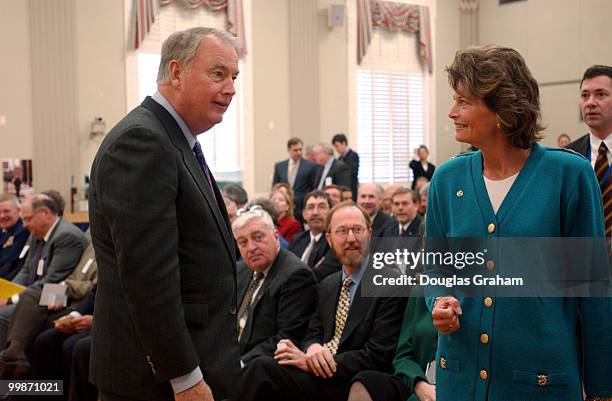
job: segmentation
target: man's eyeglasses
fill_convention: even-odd
[[[363,226],[359,225],[356,225],[352,227],[340,227],[333,231],[334,234],[342,238],[344,238],[348,236],[349,231],[352,231],[353,235],[356,236],[360,236],[366,232],[367,228]]]
[[[310,211],[315,211],[316,209],[323,210],[328,210],[329,208],[330,207],[326,204],[324,203],[316,205],[317,204],[311,204],[306,206],[305,210]]]
[[[264,211],[264,210],[261,206],[257,204],[254,204],[248,207],[241,208],[236,211],[236,215],[237,217],[243,214],[254,211]]]

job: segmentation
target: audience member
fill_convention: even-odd
[[[293,201],[285,191],[278,190],[271,193],[270,199],[274,204],[278,213],[278,232],[287,242],[291,241],[294,235],[302,231],[301,225],[294,217],[294,206]]]
[[[296,208],[296,215],[301,215],[302,206],[303,200],[306,194],[315,188],[315,180],[319,167],[313,162],[302,157],[303,147],[303,141],[299,138],[290,138],[287,143],[287,150],[289,154],[289,158],[283,161],[277,162],[274,167],[274,172],[272,184],[285,183],[289,184],[295,195],[294,197]]]
[[[324,192],[319,190],[315,190],[306,195],[303,213],[304,220],[308,225],[309,229],[296,235],[293,239],[288,249],[292,252],[306,264],[313,269],[316,277],[319,282],[324,278],[329,275],[336,272],[340,269],[340,263],[331,250],[324,236],[326,216],[332,207],[331,198]]]
[[[361,280],[368,261],[369,243],[371,232],[369,215],[350,200],[333,207],[326,219],[326,238],[342,264],[342,270],[328,277],[321,283],[316,310],[311,318],[307,334],[301,348],[288,338],[279,341],[274,357],[261,357],[254,360],[244,368],[242,385],[237,398],[242,401],[257,400],[345,400],[352,378],[361,371],[367,369],[391,373],[393,356],[396,347],[402,316],[406,303],[404,298],[362,297],[360,289]]]
[[[396,220],[392,217],[380,209],[383,192],[382,188],[378,185],[374,183],[364,183],[359,186],[357,203],[366,210],[372,221],[372,240],[375,244],[377,242],[377,238],[382,236],[383,231],[390,225],[396,224]],[[373,248],[375,248],[373,243]]]
[[[295,193],[289,184],[284,182],[278,182],[272,186],[271,193],[277,190],[280,190],[286,193],[293,200],[294,206],[295,204]]]
[[[332,202],[332,207],[341,202],[344,200],[342,192],[341,187],[337,185],[332,184],[330,185],[326,185],[323,189],[323,191],[329,195]]]
[[[0,196],[0,277],[7,280],[12,280],[21,268],[23,260],[20,256],[28,238],[29,234],[23,225],[23,221],[20,217],[20,205],[18,200],[14,195],[5,194]]]
[[[334,158],[333,153],[333,149],[330,144],[320,143],[313,148],[314,155],[317,163],[320,167],[315,180],[317,189],[322,189],[324,186],[332,184],[351,187],[351,168],[345,163]]]
[[[426,176],[421,176],[417,178],[416,182],[413,182],[413,188],[415,191],[419,191],[420,189],[421,188],[429,183],[429,181]]]
[[[278,341],[284,338],[290,339],[297,344],[301,343],[316,303],[317,285],[312,271],[292,253],[280,248],[279,237],[270,216],[264,210],[254,210],[242,214],[237,218],[232,227],[243,262],[239,262],[237,270],[238,292],[238,305],[239,341],[242,366],[247,365],[254,359],[261,356],[273,356]]]
[[[22,268],[12,282],[31,289],[40,290],[45,283],[58,283],[66,278],[72,272],[79,261],[84,250],[89,242],[84,233],[75,226],[57,215],[57,207],[54,201],[46,195],[37,194],[24,200],[21,211],[24,227],[31,233],[28,242],[29,249]],[[0,344],[4,345],[6,341],[6,334],[11,317],[20,298],[18,294],[6,299],[0,299],[0,306],[4,307],[0,311]]]
[[[233,201],[238,209],[243,208],[248,202],[248,194],[241,185],[237,184],[227,185],[227,186],[223,187],[221,191],[223,195]]]
[[[223,196],[223,199],[227,212],[230,223],[233,223],[237,216],[237,209],[238,209],[235,203],[230,199],[226,196]]]
[[[565,148],[572,142],[570,136],[564,132],[557,137],[557,147],[564,148]]]
[[[429,153],[429,149],[424,145],[420,145],[415,151],[413,159],[409,165],[411,169],[413,174],[412,189],[415,189],[416,184],[418,178],[422,176],[426,177],[428,182],[430,181],[433,175],[435,168],[433,164],[428,161]]]
[[[92,245],[90,243],[83,253],[77,266],[68,278],[60,283],[65,286],[65,294],[67,298],[67,307],[62,303],[52,304],[47,307],[41,307],[39,303],[42,291],[38,289],[29,289],[20,294],[20,298],[12,315],[11,321],[6,334],[0,336],[5,337],[8,345],[6,349],[0,353],[0,378],[17,378],[29,370],[30,362],[25,352],[32,346],[37,335],[43,330],[52,326],[52,322],[76,309],[89,294],[97,281],[97,266]],[[0,330],[5,329],[1,325]],[[4,348],[4,343],[0,346]]]
[[[382,207],[384,212],[388,214],[392,215],[392,208],[393,204],[392,200],[392,196],[395,191],[401,187],[401,185],[399,184],[390,184],[384,189],[383,194],[383,198]]]
[[[97,389],[88,382],[89,353],[84,352],[87,344],[79,341],[90,338],[93,321],[94,306],[97,286],[95,286],[85,300],[81,303],[77,309],[53,322],[54,327],[44,331],[36,337],[32,362],[32,378],[36,380],[63,380],[64,393],[68,395],[67,399],[77,401],[97,401]],[[79,383],[72,383],[76,379]]]
[[[359,183],[358,175],[359,173],[359,155],[349,147],[347,137],[341,133],[335,135],[332,139],[332,144],[338,154],[338,160],[346,163],[351,169],[351,183],[350,188],[354,197],[351,199],[355,201]]]
[[[416,192],[404,187],[399,187],[394,193],[392,197],[393,207],[392,206],[393,215],[399,224],[390,224],[383,232],[383,237],[419,237],[420,230],[419,229],[424,219],[418,213],[418,204]]]
[[[54,201],[57,206],[58,214],[58,216],[63,217],[65,210],[65,201],[63,197],[58,190],[46,190],[46,191],[42,191],[41,193],[48,196]]]
[[[567,146],[567,148],[576,151],[589,159],[599,181],[602,194],[602,201],[604,205],[605,233],[608,238],[612,236],[612,191],[608,190],[612,186],[610,160],[612,160],[612,66],[600,65],[595,65],[590,67],[584,72],[580,87],[580,107],[583,120],[589,129],[589,133],[581,137]]]
[[[418,191],[418,211],[421,216],[425,217],[427,208],[428,198],[429,188],[429,184],[428,184],[424,186]]]
[[[304,158],[316,164],[316,160],[314,152],[314,146],[316,145],[307,145],[304,150]]]
[[[342,194],[342,200],[346,200],[353,199],[353,192],[349,187],[345,186],[339,186]]]

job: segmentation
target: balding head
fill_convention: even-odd
[[[29,231],[31,235],[38,239],[43,239],[56,221],[58,217],[58,211],[57,206],[53,200],[49,196],[42,194],[36,194],[24,200],[21,211],[21,214],[25,228]]]
[[[366,210],[372,218],[378,211],[380,206],[380,201],[384,192],[380,186],[374,183],[364,183],[359,186],[357,201],[358,204]]]

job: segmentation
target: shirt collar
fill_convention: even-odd
[[[351,150],[348,146],[346,150],[345,151],[345,152],[342,153],[342,157],[346,157],[346,156],[349,152]]]
[[[312,231],[310,231],[310,240],[315,239],[315,243],[316,241],[317,243],[323,234],[323,232],[318,233],[320,234],[314,235]]]
[[[602,140],[591,133],[589,135],[590,139],[591,151],[597,153],[600,145],[601,145]],[[608,149],[608,151],[612,151],[612,133],[611,133],[602,141],[605,142],[605,143]]]
[[[326,171],[328,171],[333,163],[335,159],[333,158],[335,157],[330,157],[330,159],[325,163],[324,167]]]
[[[44,238],[44,243],[48,242],[51,235],[53,231],[59,222],[61,218],[57,217],[54,223],[50,228],[46,234]]]
[[[189,145],[190,149],[193,149],[194,145],[195,145],[197,140],[190,130],[187,125],[173,107],[162,94],[158,90],[151,98],[167,110],[175,120],[179,126]]]
[[[354,285],[358,286],[362,278],[368,262],[369,262],[369,255],[366,255],[359,269],[350,275],[346,274],[343,268],[342,269],[342,279],[343,283],[346,278],[350,278],[352,282],[351,286],[352,285]]]

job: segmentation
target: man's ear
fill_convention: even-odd
[[[179,62],[175,60],[171,60],[168,66],[169,78],[170,84],[176,89],[180,89],[182,82],[182,77],[183,69]]]

